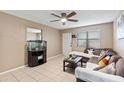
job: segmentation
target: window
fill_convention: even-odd
[[[78,33],[77,36],[77,41],[78,47],[87,47],[87,32],[81,32],[83,33]]]
[[[100,31],[91,31],[87,32],[81,32],[77,33],[77,43],[78,47],[91,48],[100,48]]]

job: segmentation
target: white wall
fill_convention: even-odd
[[[27,33],[27,40],[37,40],[37,37],[36,33],[28,32]]]
[[[35,28],[38,29],[42,29],[43,31],[43,39],[47,41],[47,55],[48,59],[50,57],[56,56],[58,54],[62,53],[61,44],[61,32],[58,30],[51,27],[49,27],[45,25],[40,24],[30,21],[17,17],[1,12],[0,13],[0,46],[0,72],[1,72],[14,68],[21,66],[24,66],[22,65],[26,64],[25,58],[26,52],[25,54],[26,37],[26,28],[29,27]]]
[[[101,48],[113,48],[113,23],[111,22],[112,23],[107,23],[94,25],[88,26],[84,26],[76,28],[69,29],[61,31],[63,32],[61,33],[65,33],[69,32],[73,34],[76,34],[77,32],[90,31],[101,31],[101,46],[100,44]],[[77,47],[77,41],[75,37],[72,42],[72,49],[74,50],[83,51],[84,49],[85,48],[81,48]]]
[[[114,24],[113,28],[114,26],[114,35],[113,33],[114,41],[114,49],[118,54],[124,58],[124,39],[120,39],[120,41],[117,37],[117,19],[121,14],[123,11],[117,16],[116,21],[115,19],[113,26]]]

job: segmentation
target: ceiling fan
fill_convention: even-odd
[[[60,19],[49,21],[51,22],[55,22],[59,21],[62,22],[63,25],[65,25],[67,21],[74,22],[78,22],[78,20],[74,19],[69,19],[73,16],[77,14],[75,13],[77,12],[73,11],[67,15],[66,13],[61,13],[61,15],[60,16],[56,14],[52,13],[50,14],[58,18]]]

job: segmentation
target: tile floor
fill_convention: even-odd
[[[74,72],[73,73],[75,72],[71,70],[71,71],[69,69],[65,72],[63,72],[63,58],[65,57],[61,56],[58,56],[60,57],[57,57],[48,61],[48,62],[39,66],[33,67],[26,67],[10,72],[0,75],[0,82],[74,82],[76,81],[75,78],[74,74],[70,73],[70,72]]]

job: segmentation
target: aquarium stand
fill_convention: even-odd
[[[46,62],[47,62],[46,50],[41,50],[39,51],[28,51],[28,66],[31,67],[37,66],[42,64]]]

